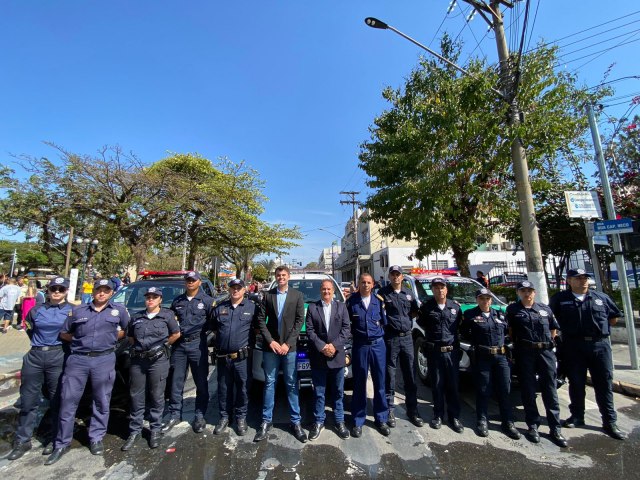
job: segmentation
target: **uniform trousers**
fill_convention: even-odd
[[[164,394],[170,363],[166,355],[162,354],[162,356],[154,360],[142,357],[132,357],[130,367],[130,388],[131,408],[129,428],[131,434],[138,434],[142,431],[147,393],[149,401],[149,426],[152,433],[160,431],[162,424],[162,417],[164,409]]]
[[[353,360],[352,366],[353,380],[353,394],[351,404],[351,411],[355,426],[361,426],[365,424],[367,399],[366,392],[366,386],[369,370],[372,378],[374,390],[373,407],[375,420],[380,423],[388,421],[388,406],[385,391],[386,349],[383,337],[370,340],[364,340],[354,339],[352,348]]]

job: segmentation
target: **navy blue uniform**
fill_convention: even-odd
[[[252,328],[256,327],[259,308],[256,304],[246,298],[234,307],[228,299],[214,308],[212,328],[216,333],[218,400],[221,418],[229,418],[232,414],[232,408],[237,419],[246,419],[248,400],[247,389],[248,367],[248,355]]]
[[[365,307],[360,294],[356,292],[350,296],[346,303],[351,323],[351,329],[353,340],[352,352],[353,356],[352,372],[353,376],[353,393],[351,405],[351,412],[356,426],[360,427],[365,423],[366,415],[366,385],[369,368],[371,373],[374,389],[373,409],[376,421],[380,423],[386,423],[388,419],[388,406],[385,394],[385,373],[386,351],[384,340],[384,327],[386,323],[383,300],[372,294],[368,308]]]
[[[460,330],[462,337],[469,340],[475,351],[475,362],[473,371],[476,389],[476,405],[477,421],[488,421],[488,401],[492,391],[492,384],[496,384],[496,388],[502,424],[512,422],[512,408],[509,398],[511,382],[510,377],[510,367],[505,354],[505,335],[507,331],[507,322],[502,313],[492,307],[489,312],[485,313],[478,307],[466,310]]]
[[[512,333],[515,349],[514,353],[521,389],[521,395],[527,425],[531,428],[540,426],[540,417],[536,402],[536,384],[539,384],[549,427],[552,432],[560,427],[559,410],[556,381],[557,381],[556,358],[553,350],[554,344],[550,331],[560,329],[551,309],[547,306],[535,301],[531,308],[527,308],[519,301],[508,306],[506,318]],[[539,378],[536,382],[536,373]]]
[[[589,290],[582,301],[575,297],[571,291],[562,291],[554,295],[550,301],[550,306],[556,317],[562,331],[562,346],[565,359],[564,363],[569,381],[570,410],[572,417],[584,420],[586,374],[588,369],[590,373],[595,392],[596,400],[604,426],[615,424],[617,420],[612,391],[613,369],[611,345],[608,340],[610,333],[609,319],[621,317],[622,313],[611,299],[605,294]]]
[[[425,341],[428,369],[431,382],[434,405],[434,418],[444,418],[445,408],[445,401],[449,422],[460,417],[459,385],[459,369],[460,355],[458,330],[462,319],[462,312],[458,303],[446,298],[445,308],[441,309],[433,298],[421,305],[417,322],[420,327],[425,331]]]
[[[213,312],[214,300],[200,288],[194,297],[190,301],[185,293],[176,297],[172,303],[171,310],[175,313],[180,327],[181,337],[172,345],[171,366],[173,370],[169,411],[172,419],[181,419],[183,400],[183,392],[187,371],[189,367],[196,386],[195,419],[199,419],[204,417],[209,399],[207,376],[208,376],[208,354],[206,332],[210,325]]]
[[[39,403],[43,385],[46,385],[47,396],[50,402],[51,422],[51,436],[55,437],[58,425],[59,397],[59,385],[67,355],[59,334],[73,306],[65,302],[58,305],[47,303],[30,310],[25,320],[27,327],[27,333],[31,340],[31,349],[24,357],[21,372],[21,382],[20,389],[21,407],[15,440],[20,443],[26,443],[31,439],[37,418]]]
[[[131,399],[130,434],[139,434],[142,430],[145,408],[145,397],[148,389],[150,402],[149,413],[149,424],[151,432],[159,432],[162,425],[162,415],[164,408],[164,394],[169,368],[169,360],[164,345],[168,340],[169,336],[180,331],[173,311],[162,307],[159,312],[151,318],[146,310],[135,313],[130,321],[127,336],[134,341],[131,351],[130,376],[130,395]]]
[[[410,416],[417,413],[417,387],[415,379],[414,360],[414,347],[411,333],[413,324],[412,318],[418,314],[418,305],[416,299],[409,291],[402,289],[397,293],[390,284],[380,289],[378,293],[384,300],[387,323],[385,327],[385,339],[387,354],[386,381],[385,385],[387,402],[390,408],[394,409],[394,404],[396,377],[396,369],[399,364],[402,373],[407,413]]]
[[[109,409],[112,390],[115,379],[115,349],[120,331],[126,331],[129,321],[129,315],[124,307],[109,301],[100,312],[96,310],[93,303],[74,306],[60,333],[72,334],[71,353],[66,364],[62,382],[59,425],[54,448],[61,448],[71,445],[76,410],[88,380],[90,379],[92,388],[93,410],[89,430],[89,438],[91,442],[100,442],[106,433],[109,416]]]

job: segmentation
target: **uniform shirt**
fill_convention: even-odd
[[[183,337],[188,337],[199,333],[203,333],[210,325],[213,313],[213,309],[214,299],[208,295],[200,288],[194,297],[190,301],[185,292],[174,299],[170,308],[175,313]]]
[[[387,323],[384,308],[383,298],[373,295],[369,297],[369,304],[366,308],[359,293],[354,293],[349,298],[346,303],[351,323],[351,329],[354,340],[370,340],[384,336],[384,326]]]
[[[609,319],[621,317],[622,313],[609,296],[601,292],[588,291],[582,301],[576,298],[571,291],[566,290],[557,293],[550,299],[550,306],[559,323],[564,338],[581,337],[606,337],[610,335]]]
[[[179,332],[180,328],[176,320],[174,312],[166,308],[162,308],[151,319],[146,310],[137,312],[133,315],[129,324],[127,336],[134,339],[133,348],[137,351],[147,351],[152,349],[165,343],[170,335]]]
[[[18,300],[22,293],[21,288],[16,285],[4,285],[0,290],[0,309],[7,310],[13,310]]]
[[[212,326],[214,331],[217,331],[216,340],[216,348],[219,353],[224,354],[234,353],[238,351],[249,344],[251,329],[257,325],[257,318],[259,309],[257,305],[250,300],[245,298],[237,306],[233,307],[231,301],[227,300],[218,305],[214,309]]]
[[[27,325],[27,332],[31,340],[31,346],[40,347],[62,345],[63,341],[59,338],[59,334],[67,318],[71,313],[72,305],[66,302],[56,305],[47,302],[43,305],[32,308],[27,315],[25,322]]]
[[[385,311],[387,319],[387,332],[389,330],[402,333],[411,331],[413,324],[411,314],[418,311],[418,306],[415,297],[409,292],[404,289],[396,292],[391,285],[387,285],[379,290],[378,294],[383,297],[385,306]]]
[[[462,312],[459,304],[447,298],[444,308],[440,309],[435,299],[432,298],[421,305],[417,322],[425,331],[426,340],[442,346],[456,345],[459,343],[458,330],[462,320]]]
[[[504,345],[507,327],[507,323],[503,314],[497,310],[492,308],[488,311],[488,316],[483,313],[479,307],[475,307],[464,312],[464,319],[461,325],[460,330],[462,337],[470,340],[470,343],[475,346],[500,347]]]
[[[558,330],[560,327],[553,314],[552,310],[547,306],[535,301],[531,308],[524,307],[520,301],[507,306],[506,316],[508,325],[512,330],[515,341],[523,340],[531,342],[552,342],[550,330]]]
[[[130,318],[126,309],[122,306],[109,301],[101,312],[96,311],[93,303],[79,305],[74,307],[66,320],[61,332],[72,334],[71,353],[84,353],[104,351],[113,348],[117,345],[119,330],[126,331]]]

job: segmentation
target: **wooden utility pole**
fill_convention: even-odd
[[[351,204],[353,209],[353,216],[352,220],[353,224],[354,241],[355,257],[355,277],[354,282],[357,286],[359,279],[360,272],[359,263],[359,255],[358,232],[357,224],[358,220],[357,209],[360,204],[361,203],[356,200],[356,196],[361,192],[349,191],[343,191],[339,194],[349,196],[352,198],[349,200],[341,200],[339,204]]]

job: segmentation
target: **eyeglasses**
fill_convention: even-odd
[[[66,292],[67,289],[64,287],[59,286],[49,287],[49,291],[53,293],[62,293]]]

